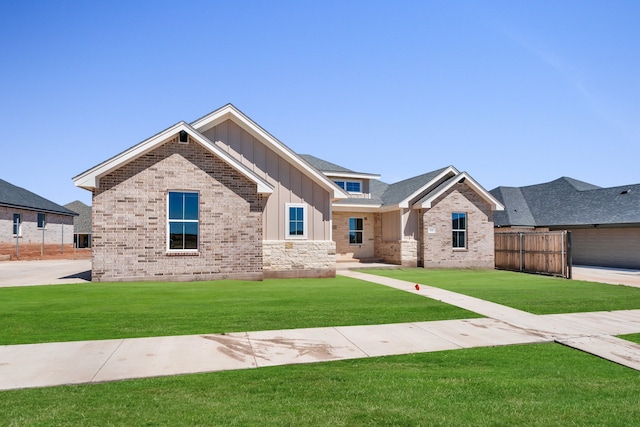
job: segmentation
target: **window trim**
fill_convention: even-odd
[[[302,240],[307,239],[308,218],[307,217],[307,203],[285,203],[285,239],[290,240]],[[291,235],[290,222],[290,212],[291,208],[303,208],[303,235]]]
[[[362,194],[363,192],[363,184],[362,180],[344,179],[335,179],[333,182],[345,191],[351,194]],[[359,185],[360,191],[351,191],[347,190],[348,183],[356,183]]]
[[[452,248],[455,250],[460,250],[460,251],[468,249],[468,214],[465,212],[452,212],[451,216],[452,220]],[[454,215],[464,215],[464,228],[453,228]],[[462,233],[464,241],[464,246],[456,246],[457,239],[454,239],[455,233]]]
[[[349,232],[349,245],[354,246],[362,246],[364,243],[364,218],[362,217],[350,217],[348,226]],[[351,224],[352,220],[360,220],[362,225],[362,228],[358,230],[359,229],[354,228],[354,229],[351,228]],[[359,233],[360,235],[360,243],[352,243],[351,240],[351,233]]]
[[[168,190],[166,197],[166,251],[170,254],[178,254],[182,253],[187,254],[197,254],[200,250],[200,199],[200,194],[198,191],[188,190]],[[170,220],[170,193],[195,194],[198,196],[198,220],[188,220],[184,219],[178,220]],[[170,246],[170,239],[171,233],[170,224],[173,222],[178,222],[185,223],[183,222],[196,223],[198,228],[196,243],[197,247],[194,249],[172,249]]]
[[[46,229],[47,222],[46,219],[46,213],[40,212],[38,212],[37,215],[37,229],[39,230]],[[42,217],[42,225],[40,220]]]

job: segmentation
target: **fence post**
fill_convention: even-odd
[[[520,272],[524,271],[523,270],[523,258],[524,254],[523,241],[523,233],[519,233],[519,246],[520,254],[519,252],[520,266]]]
[[[572,233],[571,231],[567,231],[567,277],[568,279],[572,279]]]

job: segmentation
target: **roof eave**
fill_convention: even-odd
[[[399,202],[398,206],[401,208],[409,208],[410,202],[417,197],[434,183],[438,181],[447,175],[452,173],[454,176],[459,174],[459,172],[454,166],[449,166],[442,171],[442,172],[408,196],[406,198]]]
[[[350,204],[333,204],[332,211],[339,212],[378,212],[382,206],[380,204],[372,205]]]
[[[328,177],[340,177],[358,179],[378,179],[382,176],[378,174],[371,174],[352,172],[327,171],[326,171],[322,170],[320,171]]]
[[[127,150],[98,165],[91,169],[73,178],[74,184],[78,187],[91,191],[99,186],[99,178],[135,160],[141,156],[154,149],[162,142],[181,131],[185,131],[202,146],[211,152],[248,179],[256,184],[258,194],[273,194],[274,188],[264,180],[218,147],[212,142],[186,122],[182,121]]]

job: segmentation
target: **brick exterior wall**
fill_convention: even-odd
[[[160,281],[211,280],[228,278],[261,280],[263,276],[262,239],[263,233],[262,214],[266,199],[257,193],[254,184],[192,140],[187,144],[179,144],[175,138],[99,180],[99,188],[94,190],[92,215],[93,231],[93,281],[155,280]],[[167,252],[167,194],[169,190],[199,192],[199,249],[197,254],[177,254]]]
[[[43,236],[42,229],[37,228],[37,211],[0,206],[0,243],[15,243],[15,237],[13,234],[13,213],[21,214],[21,231],[20,244],[41,244]],[[45,244],[73,244],[73,216],[50,213],[46,213],[46,223],[44,236]]]
[[[489,204],[483,199],[465,183],[459,183],[432,203],[432,208],[424,210],[421,223],[422,235],[424,239],[424,247],[423,260],[425,268],[494,268],[494,242],[493,213]],[[450,215],[454,212],[465,212],[467,216],[467,249],[453,249],[452,244],[452,220]],[[430,228],[436,232],[429,233]]]
[[[339,258],[344,259],[365,259],[375,257],[375,217],[380,215],[373,213],[341,212],[332,212],[332,237],[336,244],[336,252]],[[349,233],[349,218],[363,218],[363,241],[362,245],[354,245],[350,244]]]
[[[270,278],[328,277],[335,277],[336,271],[336,244],[332,241],[283,240],[285,241],[263,241],[264,278]]]

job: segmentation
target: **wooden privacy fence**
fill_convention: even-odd
[[[514,271],[554,275],[571,279],[571,231],[551,231],[549,232],[499,232],[495,234],[495,262],[496,268]]]

